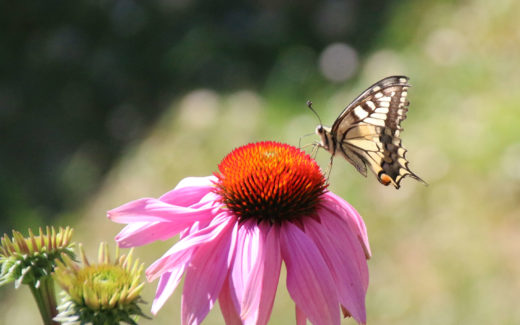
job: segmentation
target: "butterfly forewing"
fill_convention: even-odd
[[[387,185],[391,183],[398,189],[401,179],[408,175],[420,181],[423,181],[408,168],[408,162],[405,157],[406,150],[401,145],[400,133],[401,129],[400,123],[405,119],[408,108],[407,94],[409,86],[407,77],[401,76],[392,76],[384,79],[371,86],[346,107],[334,123],[330,131],[330,138],[333,142],[327,147],[333,155],[338,152],[362,174],[366,176],[368,167],[377,177],[382,184]]]

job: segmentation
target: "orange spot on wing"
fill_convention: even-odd
[[[383,173],[382,175],[381,173],[380,179],[379,177],[381,183],[386,186],[389,185],[392,181],[391,177],[388,175]]]

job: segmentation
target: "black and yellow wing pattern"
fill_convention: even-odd
[[[410,86],[408,82],[409,78],[404,76],[391,76],[378,81],[367,89],[345,108],[330,128],[321,125],[317,127],[316,132],[321,138],[320,146],[329,151],[333,156],[338,153],[353,165],[362,175],[367,176],[367,168],[371,170],[383,185],[393,184],[398,189],[403,178],[409,176],[426,184],[423,180],[409,169],[408,162],[405,157],[406,149],[402,147],[400,135],[402,130],[400,123],[405,119],[409,104],[407,98],[408,90]]]

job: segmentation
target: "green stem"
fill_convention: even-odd
[[[37,289],[34,285],[28,285],[31,289],[32,294],[35,299],[43,321],[44,325],[56,325],[60,323],[53,321],[53,319],[57,314],[55,292],[54,287],[54,283],[52,277],[48,276],[40,279],[40,285]]]
[[[49,311],[51,315],[51,319],[52,319],[57,316],[57,306],[54,281],[53,277],[50,276],[46,278],[46,295],[48,303]],[[53,321],[53,324],[59,324],[59,322],[57,322]]]
[[[36,302],[42,318],[44,322],[44,324],[48,324],[46,320],[47,319],[49,318],[48,312],[46,306],[45,308],[45,303],[40,290],[36,288],[32,285],[29,285],[32,294]]]

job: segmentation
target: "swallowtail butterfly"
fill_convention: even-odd
[[[321,138],[321,142],[317,145],[332,153],[331,164],[334,156],[338,153],[354,166],[365,178],[367,174],[367,167],[376,175],[380,183],[384,185],[393,184],[397,190],[400,186],[400,182],[406,175],[426,184],[423,180],[411,171],[408,166],[408,162],[405,158],[406,149],[401,146],[400,132],[401,132],[400,122],[405,119],[409,103],[406,98],[409,86],[408,82],[409,78],[404,76],[390,76],[375,83],[362,93],[351,103],[345,108],[330,128],[320,124],[316,128],[316,132]],[[308,105],[312,110],[312,103],[308,101]]]

